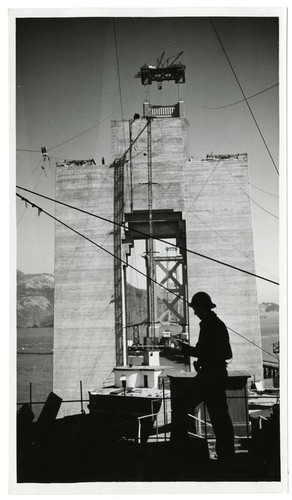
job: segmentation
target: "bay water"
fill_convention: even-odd
[[[30,397],[33,402],[45,402],[48,395],[53,389],[53,327],[45,328],[17,328],[17,397],[18,409],[20,409],[22,403],[26,403],[30,401]],[[33,405],[33,412],[37,418],[43,405]]]
[[[19,328],[17,331],[17,396],[18,410],[22,403],[29,402],[31,396],[32,402],[44,403],[48,395],[53,389],[53,335],[54,331],[53,327],[48,327],[44,328]],[[261,317],[262,348],[273,355],[273,344],[279,341],[279,331],[278,314],[269,314],[265,317]],[[263,352],[263,361],[277,361],[275,357]],[[43,405],[33,405],[33,411],[36,418],[39,414]],[[170,364],[169,360],[161,360],[161,364]],[[181,369],[186,369],[183,365]]]

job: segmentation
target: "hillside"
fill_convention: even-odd
[[[133,324],[148,320],[147,319],[148,314],[147,309],[147,293],[146,289],[140,289],[135,287],[128,283],[126,284],[127,322],[129,324]],[[158,291],[157,296],[156,308],[156,312],[157,318],[166,310],[166,306],[164,302],[162,297],[158,295],[161,291]]]
[[[132,324],[141,323],[147,319],[147,295],[146,290],[137,288],[126,282],[126,288],[127,302],[126,306],[127,314],[127,323]]]
[[[27,274],[17,270],[17,326],[21,328],[34,327],[53,326],[54,312],[54,276],[46,273],[42,274]],[[134,324],[147,320],[147,295],[146,290],[136,288],[127,282],[127,324]],[[262,317],[279,312],[279,305],[271,302],[264,302],[259,305],[260,316]],[[165,306],[158,296],[158,315],[165,311]]]
[[[53,326],[54,310],[54,277],[50,274],[26,274],[18,270],[17,273],[17,328]]]
[[[264,314],[270,312],[279,312],[279,305],[271,302],[264,302],[259,305],[260,313],[260,314]]]

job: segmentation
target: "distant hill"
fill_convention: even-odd
[[[127,324],[136,324],[146,320],[147,318],[147,293],[145,289],[140,289],[135,287],[128,283],[126,283],[126,290],[127,302],[126,306],[127,316]]]
[[[18,270],[17,271],[17,325],[19,328],[36,327],[48,327],[53,326],[54,314],[54,276],[46,273],[42,274],[26,274]]]
[[[26,274],[17,269],[17,326],[20,328],[53,326],[54,314],[54,276],[50,274]],[[127,283],[127,320],[128,324],[132,324],[139,323],[147,319],[147,294],[146,290],[136,288]],[[162,301],[158,298],[159,310],[164,307]]]
[[[27,274],[17,269],[17,326],[21,328],[32,327],[36,327],[53,326],[54,314],[54,275],[45,273],[43,274]],[[127,324],[134,324],[147,320],[147,294],[146,290],[137,288],[127,283]],[[279,313],[279,305],[272,302],[264,302],[259,305],[260,316],[262,316],[268,313]],[[158,308],[157,315],[161,314],[165,310],[165,306],[158,296]]]
[[[128,283],[126,283],[127,322],[129,324],[134,324],[139,323],[143,321],[147,321],[148,314],[147,307],[147,293],[146,289],[140,289],[135,287]],[[163,297],[159,296],[160,291],[158,290],[156,298],[157,298],[156,307],[156,314],[158,318],[166,309],[166,305],[163,301]]]
[[[279,312],[279,305],[271,302],[264,302],[259,305],[260,314],[264,314],[270,312]]]

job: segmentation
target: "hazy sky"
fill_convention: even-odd
[[[50,169],[42,170],[41,152],[16,151],[17,184],[53,197],[55,192],[55,162],[62,158],[94,158],[98,165],[104,155],[107,164],[111,161],[111,120],[121,119],[121,110],[113,18],[54,18],[18,19],[16,23],[16,149],[37,150],[44,146],[51,151]],[[136,75],[142,63],[154,64],[164,50],[169,57],[183,50],[182,62],[186,65],[186,84],[179,87],[179,97],[185,101],[186,117],[190,123],[190,154],[201,159],[210,153],[248,153],[251,188],[256,268],[257,273],[275,281],[279,280],[278,195],[279,177],[245,103],[232,104],[242,99],[240,90],[208,18],[116,18],[115,23],[122,99],[123,117],[128,120],[137,112],[141,114],[145,91]],[[252,96],[268,88],[273,87],[248,101],[279,170],[278,147],[279,121],[278,98],[279,93],[278,42],[278,18],[226,18],[218,17],[213,20],[246,96]],[[24,204],[17,199],[18,269],[27,273],[54,272],[54,222],[30,208],[25,209]],[[175,103],[178,99],[178,86],[173,83],[164,83],[161,92],[153,83],[150,96],[152,104]],[[258,280],[259,301],[278,301],[278,287]],[[26,196],[54,214],[54,204],[33,196]]]

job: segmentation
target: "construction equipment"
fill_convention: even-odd
[[[168,58],[163,62],[164,55],[164,51],[161,56],[157,60],[157,64],[155,65],[144,64],[140,69],[136,76],[137,78],[141,78],[142,85],[151,85],[153,80],[159,83],[159,89],[162,89],[162,81],[170,81],[174,80],[176,84],[185,83],[185,66],[180,62],[176,62],[179,57],[184,53],[182,51],[174,56]]]

